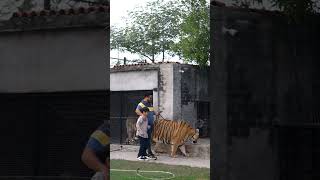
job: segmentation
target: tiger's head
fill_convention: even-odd
[[[197,141],[199,138],[199,129],[195,129],[195,132],[191,138],[191,140],[193,144],[197,143]]]

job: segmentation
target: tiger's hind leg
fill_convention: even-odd
[[[178,146],[176,145],[171,145],[171,155],[174,159],[175,158],[177,157],[176,152],[178,148]]]
[[[184,155],[187,157],[189,157],[189,155],[186,151],[185,145],[181,145],[179,148],[183,154]]]

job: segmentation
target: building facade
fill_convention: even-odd
[[[135,117],[134,111],[137,105],[142,100],[144,92],[149,92],[153,94],[153,103],[156,110],[162,111],[161,116],[166,119],[175,120],[183,120],[188,122],[194,127],[200,127],[202,135],[206,136],[208,130],[209,114],[208,76],[208,68],[201,68],[197,66],[177,63],[158,63],[154,64],[141,64],[116,66],[111,69],[110,78],[111,99],[113,96],[116,100],[110,102],[113,104],[123,97],[125,108],[119,104],[111,113],[117,125],[119,117]],[[122,109],[122,115],[118,114]],[[121,118],[124,122],[126,118]],[[125,122],[121,123],[124,127]],[[125,128],[121,131],[124,132]]]
[[[0,134],[3,139],[2,143],[6,148],[0,149],[0,176],[64,176],[87,177],[91,174],[89,170],[80,160],[82,151],[92,131],[108,117],[108,91],[109,87],[108,70],[109,70],[107,44],[109,26],[108,21],[109,7],[97,7],[73,9],[55,11],[23,12],[14,13],[10,19],[0,22],[0,109],[1,119]]]

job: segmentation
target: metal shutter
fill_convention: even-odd
[[[32,97],[16,94],[0,94],[0,112],[1,116],[0,135],[1,139],[0,158],[0,175],[33,175],[34,171],[34,161],[35,155],[34,150],[35,152],[35,122],[34,120],[36,116],[36,101]]]
[[[82,164],[80,159],[82,151],[90,135],[103,121],[108,119],[109,93],[104,91],[96,91],[94,92],[75,92],[53,93],[25,94],[7,94],[1,95],[0,103],[2,118],[2,124],[0,128],[1,137],[3,137],[3,146],[8,148],[1,148],[0,153],[0,176],[11,175],[36,176],[38,175],[49,176],[63,176],[61,175],[89,177],[93,172],[89,170]]]
[[[154,91],[150,90],[142,90],[140,91],[112,91],[110,95],[110,118],[111,142],[114,143],[124,143],[127,137],[126,125],[126,121],[127,117],[134,117],[138,116],[135,113],[135,109],[139,102],[142,100],[145,93],[151,93]]]

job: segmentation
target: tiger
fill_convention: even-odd
[[[195,129],[190,126],[187,122],[183,121],[177,121],[162,119],[156,119],[154,122],[153,132],[152,136],[152,140],[156,143],[162,143],[166,144],[171,145],[171,157],[176,158],[176,152],[178,148],[180,149],[183,154],[184,155],[188,157],[190,155],[186,153],[185,142],[188,140],[192,140],[193,143],[197,143],[197,141],[199,138],[199,129]]]

